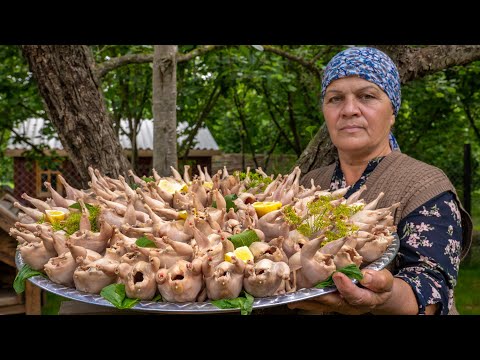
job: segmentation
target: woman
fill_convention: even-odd
[[[402,203],[395,214],[395,223],[401,243],[399,251],[392,268],[379,271],[364,270],[364,278],[358,287],[342,273],[337,272],[332,276],[339,291],[310,300],[290,304],[289,307],[313,313],[334,312],[346,314],[448,314],[450,310],[456,311],[453,302],[453,289],[456,283],[460,259],[466,254],[471,242],[472,223],[469,216],[462,207],[452,184],[441,170],[414,159],[396,150],[390,131],[400,107],[400,79],[396,66],[386,54],[374,48],[359,48],[353,47],[339,53],[333,57],[326,67],[322,81],[322,110],[331,139],[338,151],[338,161],[332,165],[313,170],[302,178],[303,185],[309,186],[311,178],[323,188],[334,189],[351,186],[346,198],[365,184],[368,189],[361,194],[367,202],[374,200],[380,191],[386,193],[377,207],[387,207],[396,202]]]

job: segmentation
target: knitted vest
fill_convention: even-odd
[[[442,170],[417,160],[397,151],[391,151],[376,167],[368,177],[365,183],[367,188],[361,196],[367,203],[374,200],[380,192],[384,192],[384,197],[379,201],[377,208],[390,207],[393,203],[400,202],[394,217],[394,224],[398,225],[400,220],[429,200],[446,191],[450,191],[455,195],[461,215],[463,236],[461,258],[463,259],[469,250],[472,240],[472,221],[468,213],[464,209],[457,195],[456,190]],[[314,180],[315,185],[320,185],[322,189],[329,189],[336,163],[310,171],[304,175],[300,183],[306,187],[310,187],[310,179]]]

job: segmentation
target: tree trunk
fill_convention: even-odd
[[[154,45],[153,72],[153,98],[152,98],[154,122],[153,166],[160,176],[171,176],[171,171],[170,166],[177,168],[177,149],[176,118],[176,98],[177,94],[176,85],[176,61],[177,45]]]
[[[320,128],[313,139],[309,143],[294,166],[299,166],[303,174],[318,167],[328,165],[334,162],[338,156],[336,149],[331,142],[325,122]]]
[[[87,170],[89,166],[99,169],[101,173],[116,178],[121,174],[125,174],[130,166],[128,161],[124,154],[107,113],[102,91],[93,72],[94,64],[91,51],[87,46],[69,45],[25,45],[21,47],[24,55],[36,80],[40,93],[44,100],[46,111],[50,120],[56,129],[62,144],[81,178],[83,187],[86,188],[90,178]]]

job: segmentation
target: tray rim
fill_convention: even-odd
[[[212,304],[210,301],[202,302],[172,303],[174,302],[154,302],[145,300],[139,302],[133,307],[127,310],[150,312],[194,314],[198,314],[239,312],[240,308],[226,309],[221,309]],[[46,277],[37,275],[26,279],[44,290],[66,298],[90,304],[114,308],[117,308],[98,294],[93,294],[82,292],[78,290],[55,283]],[[293,293],[261,298],[255,298],[253,305],[253,310],[258,309],[282,305],[308,299],[337,291],[335,285],[321,289],[313,288],[304,288]],[[400,240],[397,233],[393,233],[394,238],[392,242],[386,250],[377,260],[362,268],[363,269],[381,270],[390,264],[396,256],[400,246]],[[20,251],[16,250],[15,261],[18,271],[22,268],[24,264]],[[356,279],[351,281],[355,283],[359,283]]]

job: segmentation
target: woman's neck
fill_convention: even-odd
[[[374,153],[370,153],[369,155],[365,156],[359,156],[355,154],[338,151],[339,156],[340,166],[345,178],[347,185],[350,186],[354,184],[359,180],[366,168],[369,162],[373,159],[381,156],[385,156],[392,152],[391,148],[388,145],[388,147]]]

